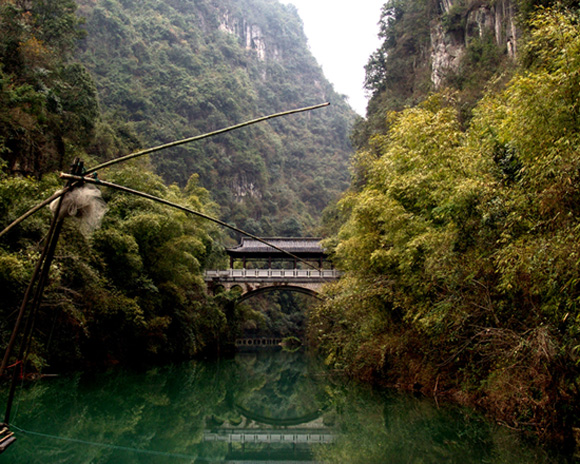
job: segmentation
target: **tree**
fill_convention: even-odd
[[[346,271],[346,278],[327,290],[328,301],[313,313],[312,335],[331,364],[346,368],[367,379],[378,375],[400,385],[420,384],[427,391],[446,385],[469,393],[492,414],[517,427],[528,428],[560,439],[570,437],[578,398],[579,294],[579,174],[580,130],[578,125],[580,32],[576,16],[561,10],[545,9],[532,18],[522,66],[503,91],[491,92],[475,106],[472,122],[465,131],[457,113],[453,95],[434,95],[418,106],[389,115],[386,135],[375,135],[355,157],[353,188],[337,203],[345,220],[337,236],[326,242],[333,247],[336,263]]]

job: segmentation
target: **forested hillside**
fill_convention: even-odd
[[[383,9],[382,26],[383,47],[372,56],[367,69],[367,83],[373,94],[367,119],[356,127],[357,152],[353,164],[354,179],[349,190],[326,216],[333,221],[327,228],[340,231],[326,241],[345,276],[325,293],[328,299],[312,315],[310,334],[329,364],[362,378],[393,384],[437,397],[447,396],[477,406],[510,427],[572,442],[572,428],[578,426],[580,321],[580,188],[580,23],[577,9],[563,5],[538,7],[528,2],[430,2],[390,0]],[[452,45],[454,62],[443,60]],[[470,26],[473,17],[479,17],[480,30]],[[500,31],[516,31],[509,41]]]
[[[272,113],[329,101],[331,107],[280,119],[163,153],[150,160],[140,159],[99,172],[100,177],[226,220],[257,234],[296,235],[310,232],[319,223],[322,208],[348,186],[349,129],[354,113],[334,91],[311,56],[295,9],[272,1],[217,2],[201,1],[0,1],[0,230],[63,186],[56,174],[67,169],[76,156],[89,167],[140,149],[236,124]],[[218,352],[231,341],[247,318],[242,307],[233,309],[229,293],[209,297],[201,275],[204,269],[225,265],[222,254],[227,235],[210,223],[140,198],[101,188],[107,208],[101,227],[91,232],[74,220],[66,219],[39,312],[26,370],[83,365],[185,357]],[[7,343],[23,297],[47,236],[51,215],[47,207],[0,237],[0,338],[3,347]]]
[[[112,131],[119,131],[118,122],[122,120],[122,130],[135,135],[143,144],[151,146],[211,131],[264,115],[330,101],[330,107],[307,114],[289,117],[198,143],[173,149],[152,159],[157,171],[167,182],[183,186],[192,173],[199,174],[200,184],[208,189],[221,208],[222,217],[242,228],[259,235],[297,236],[311,232],[319,222],[321,210],[348,186],[348,160],[351,150],[348,138],[354,115],[341,96],[335,93],[308,49],[301,22],[294,7],[282,5],[275,0],[211,1],[110,0],[94,1],[79,0],[79,13],[86,18],[86,36],[77,58],[89,69],[95,80],[104,121],[97,131],[96,140],[91,152],[100,157],[105,156]]]

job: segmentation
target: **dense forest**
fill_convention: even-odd
[[[432,2],[391,0],[384,5],[381,23],[382,47],[368,60],[366,85],[373,94],[366,119],[357,124],[353,137],[357,146],[351,188],[326,214],[328,231],[336,231],[325,241],[345,276],[326,291],[324,304],[312,313],[310,335],[329,364],[364,379],[390,384],[438,397],[447,397],[482,408],[496,419],[516,429],[538,432],[541,436],[571,441],[573,428],[578,426],[580,322],[580,189],[580,24],[576,5],[536,5],[528,3],[454,1],[439,5]],[[517,53],[510,38],[484,19],[498,18],[498,9],[511,12],[499,26],[513,21],[517,39]],[[455,62],[442,67],[436,62],[437,40],[454,49]],[[488,27],[475,28],[471,18]],[[436,31],[443,30],[445,39],[438,38]]]
[[[344,98],[334,92],[310,53],[296,9],[273,0],[54,0],[0,2],[0,212],[1,228],[62,186],[56,174],[79,156],[90,166],[142,148],[210,131],[266,114],[330,100],[330,108],[271,122],[107,170],[102,178],[162,197],[225,220],[258,235],[299,235],[312,233],[320,224],[335,265],[345,272],[341,281],[326,288],[323,303],[310,311],[309,320],[283,312],[297,300],[279,296],[272,314],[232,304],[235,294],[207,295],[201,271],[224,263],[223,244],[234,239],[211,224],[139,198],[102,189],[107,208],[101,228],[89,233],[72,220],[66,223],[38,320],[28,364],[32,369],[191,356],[218,351],[237,334],[269,331],[284,335],[307,328],[310,340],[329,366],[360,378],[477,406],[510,427],[569,442],[578,423],[580,324],[580,189],[580,22],[576,3],[524,0],[473,1],[388,0],[379,21],[382,46],[368,59],[366,86],[371,95],[367,117],[356,121]],[[47,231],[50,213],[46,208],[0,238],[0,336],[6,341]],[[351,144],[356,148],[349,175],[347,167]]]
[[[79,14],[86,18],[86,36],[77,55],[94,77],[106,121],[123,121],[125,128],[151,146],[218,129],[260,116],[329,101],[330,107],[308,114],[280,119],[242,131],[174,149],[152,159],[156,170],[166,182],[184,186],[192,172],[199,174],[200,184],[208,189],[221,208],[221,217],[245,230],[263,236],[298,236],[311,234],[319,222],[322,209],[348,187],[348,159],[351,153],[349,134],[355,114],[328,82],[311,54],[296,9],[273,0],[213,1],[204,0],[158,1],[107,0],[103,1],[79,1]],[[97,129],[93,154],[104,157],[111,129],[104,126]]]
[[[48,0],[0,2],[0,225],[1,229],[63,186],[56,173],[67,170],[75,157],[83,159],[87,168],[141,149],[219,129],[265,115],[330,101],[331,107],[264,123],[190,145],[178,147],[149,159],[140,158],[99,172],[99,178],[142,191],[223,220],[256,234],[298,236],[318,227],[322,209],[348,186],[349,131],[354,117],[343,96],[336,94],[311,55],[295,8],[272,1],[217,2],[203,1],[98,1]],[[107,210],[99,229],[89,231],[81,221],[66,220],[37,320],[28,361],[30,370],[57,369],[82,365],[187,357],[223,351],[243,329],[289,334],[294,326],[304,332],[304,314],[290,317],[279,304],[267,314],[231,303],[233,295],[208,296],[202,274],[204,269],[227,265],[222,248],[235,240],[212,223],[118,191],[101,188]],[[0,338],[5,346],[48,231],[51,213],[46,207],[0,238]]]

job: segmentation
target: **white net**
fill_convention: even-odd
[[[62,202],[59,214],[59,218],[63,218],[70,217],[78,219],[80,223],[80,230],[86,234],[90,234],[100,226],[103,217],[106,212],[107,208],[105,203],[101,196],[101,191],[96,187],[90,184],[86,184],[67,193],[62,198]],[[50,205],[51,211],[55,212],[58,206],[60,199],[56,199]]]

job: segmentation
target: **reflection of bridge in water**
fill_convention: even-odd
[[[337,270],[323,268],[326,255],[320,244],[320,239],[310,238],[278,238],[266,240],[277,248],[293,254],[297,259],[289,258],[287,254],[254,239],[243,239],[238,247],[226,250],[230,257],[230,269],[206,271],[205,280],[210,291],[216,292],[238,288],[240,292],[238,303],[254,295],[275,290],[290,290],[317,296],[324,284],[337,280],[341,276]],[[293,417],[273,417],[236,404],[232,405],[243,420],[216,422],[204,431],[203,440],[205,445],[215,451],[227,446],[227,451],[221,463],[226,464],[258,463],[301,464],[315,463],[312,447],[327,446],[334,442],[334,434],[325,421],[326,416],[320,405],[307,409],[305,414]],[[235,341],[238,348],[277,346],[283,340],[275,337],[241,338]],[[318,269],[300,268],[299,260],[316,262]],[[235,269],[235,260],[243,261],[243,269]],[[248,269],[248,260],[254,260],[253,268]],[[285,263],[272,266],[275,261]],[[277,403],[273,409],[279,411]],[[297,405],[291,404],[290,411]],[[288,261],[293,264],[289,270]]]
[[[318,238],[276,238],[264,239],[279,249],[273,248],[257,240],[244,238],[239,246],[227,250],[230,257],[230,269],[224,270],[206,271],[205,280],[209,289],[215,292],[221,289],[230,290],[238,287],[241,292],[240,302],[256,294],[274,290],[290,290],[304,293],[315,296],[319,293],[323,284],[337,280],[341,276],[337,270],[322,268],[326,255]],[[299,269],[297,259],[316,262],[320,269]],[[248,260],[256,260],[267,264],[268,269],[247,269]],[[272,269],[272,264],[276,261],[293,262],[293,269]],[[234,269],[235,260],[242,260],[244,269]],[[297,258],[293,259],[280,250],[284,250]]]
[[[332,429],[325,425],[323,410],[317,409],[300,416],[279,418],[265,416],[236,404],[235,408],[245,419],[244,425],[236,426],[229,423],[206,430],[203,438],[205,443],[226,443],[228,447],[226,458],[222,464],[246,463],[266,463],[289,464],[293,463],[314,464],[311,447],[318,445],[329,445],[334,442],[335,437]]]
[[[286,429],[278,430],[270,429],[266,430],[254,429],[221,429],[218,431],[206,431],[204,434],[204,441],[216,441],[230,443],[265,443],[269,444],[276,443],[301,444],[328,444],[333,442],[334,436],[329,429]]]
[[[311,447],[318,445],[329,445],[334,442],[334,435],[328,427],[290,428],[275,429],[247,427],[239,428],[221,428],[204,431],[203,441],[207,443],[222,443],[227,444],[227,454],[222,462],[230,464],[237,463],[275,463],[280,464],[299,463],[303,464],[314,463]]]

